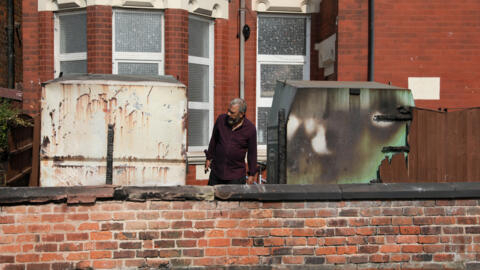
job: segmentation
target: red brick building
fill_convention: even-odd
[[[22,88],[17,84],[22,82],[22,58],[21,35],[22,7],[22,1],[11,1],[11,10],[13,17],[11,24],[12,35],[11,36],[13,44],[13,60],[12,58],[13,68],[11,72],[13,73],[11,84],[15,88]],[[9,76],[8,67],[8,53],[9,41],[7,28],[9,27],[8,4],[9,1],[0,1],[0,30],[1,28],[0,34],[0,87],[9,88],[8,81]]]
[[[246,117],[257,123],[260,157],[265,155],[265,115],[272,101],[273,85],[277,79],[364,81],[370,79],[412,89],[417,106],[431,108],[474,107],[480,103],[480,84],[476,65],[480,63],[480,38],[477,34],[480,29],[480,2],[473,0],[449,1],[339,0],[189,0],[170,1],[162,0],[24,0],[22,4],[23,74],[24,108],[27,113],[39,112],[40,83],[68,73],[145,74],[172,75],[188,87],[189,108],[188,143],[189,174],[186,184],[201,184],[206,177],[202,172],[203,156],[215,118],[226,110],[228,102],[234,97],[243,96],[249,105]],[[369,14],[374,14],[373,27],[369,28]]]

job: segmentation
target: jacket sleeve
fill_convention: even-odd
[[[206,153],[206,159],[211,160],[215,159],[214,158],[215,150],[217,144],[218,136],[218,123],[219,119],[218,117],[214,125],[211,138],[210,140],[208,149]]]
[[[247,155],[248,169],[248,176],[252,176],[256,174],[258,169],[257,166],[257,137],[256,130],[257,129],[253,128],[253,131],[249,138],[248,143],[248,151]]]

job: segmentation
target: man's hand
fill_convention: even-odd
[[[255,176],[248,176],[247,183],[248,184],[254,184],[255,180]]]
[[[204,168],[205,172],[206,174],[210,168],[211,161],[207,159],[206,158],[205,165],[205,170]]]

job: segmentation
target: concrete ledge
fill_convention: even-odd
[[[114,194],[114,187],[110,186],[77,186],[73,187],[4,187],[0,188],[0,204],[17,204],[29,202],[32,203],[45,203],[53,201],[65,201],[68,203],[91,203],[96,201],[96,199],[112,199]]]
[[[348,200],[363,199],[442,199],[459,198],[480,196],[480,183],[463,183],[466,185],[457,185],[458,183],[392,183],[388,184],[363,184],[340,185],[341,193],[342,191],[342,199]]]
[[[311,201],[334,200],[345,200],[406,199],[444,199],[467,198],[480,198],[480,183],[474,182],[461,182],[457,183],[406,183],[374,184],[354,184],[332,185],[276,185],[230,186],[215,186],[215,195],[216,199],[225,200],[247,200],[270,201]]]
[[[229,185],[215,186],[215,198],[222,200],[246,200],[269,201],[293,201],[316,200],[342,200],[342,195],[339,185],[284,185],[276,184],[274,185]]]
[[[131,201],[161,200],[167,201],[184,200],[214,200],[214,192],[213,187],[205,186],[181,186],[159,187],[131,187],[125,187],[117,188],[115,192],[115,199],[121,199]]]
[[[348,200],[387,200],[410,199],[445,199],[480,198],[480,182],[460,182],[456,183],[432,183],[366,184],[331,185],[227,185],[211,187],[207,186],[173,186],[169,187],[99,186],[51,187],[0,187],[0,205],[32,203],[65,202],[69,204],[88,203],[93,203],[97,200],[118,200],[135,201],[158,200],[170,201],[185,200],[230,200],[235,201],[239,200],[258,201],[315,201]]]

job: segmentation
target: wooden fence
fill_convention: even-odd
[[[379,170],[380,178],[384,183],[393,182],[475,182],[480,181],[480,108],[473,108],[450,111],[435,111],[413,108],[413,117],[408,136],[408,142],[410,149],[408,159],[402,154],[395,154],[391,160],[384,160]]]

